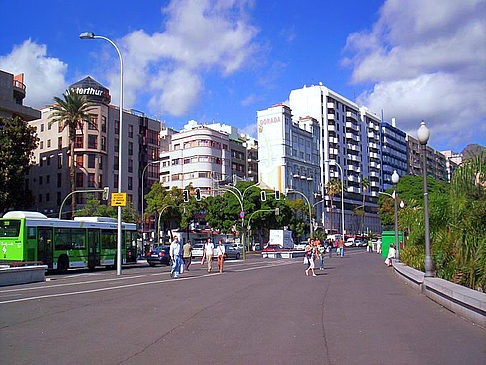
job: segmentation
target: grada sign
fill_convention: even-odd
[[[280,120],[280,116],[274,116],[276,117],[271,117],[263,118],[258,121],[258,129],[261,134],[262,131],[264,126],[270,124],[280,123],[281,119]]]

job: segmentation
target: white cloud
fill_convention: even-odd
[[[120,41],[125,62],[125,96],[126,106],[132,105],[141,93],[148,92],[152,95],[149,105],[153,113],[166,112],[173,115],[184,115],[197,102],[202,91],[202,73],[211,70],[219,71],[224,76],[229,75],[242,67],[254,49],[253,40],[258,30],[247,22],[246,15],[247,1],[239,2],[228,0],[213,1],[207,0],[172,0],[168,6],[162,10],[167,19],[164,25],[164,32],[149,34],[142,30],[135,31],[127,35]],[[115,74],[111,74],[109,79],[114,101],[117,100],[116,89],[119,77]]]
[[[246,106],[250,105],[254,103],[258,100],[258,97],[256,96],[257,95],[251,94],[239,102],[242,104],[240,105]]]
[[[244,133],[247,134],[256,139],[258,134],[257,131],[257,124],[258,123],[254,122],[247,125],[243,128],[240,130]]]
[[[386,0],[380,11],[380,16],[371,31],[349,34],[345,50],[350,53],[350,57],[344,58],[342,64],[353,68],[352,81],[356,83],[369,82],[375,83],[372,89],[360,95],[358,101],[377,111],[384,109],[387,118],[397,117],[401,128],[414,133],[423,118],[432,129],[432,142],[453,146],[472,141],[476,138],[484,138],[484,128],[478,133],[477,126],[486,121],[486,0],[444,0],[439,3],[433,0],[412,0],[408,1]]]
[[[59,96],[66,90],[67,84],[65,79],[65,75],[67,71],[67,65],[57,58],[47,57],[47,46],[43,44],[37,44],[29,39],[24,41],[21,45],[16,45],[10,53],[4,56],[0,56],[0,69],[10,73],[17,74],[24,73],[24,82],[26,85],[26,97],[24,100],[24,105],[35,107],[40,107],[52,103],[54,96]]]

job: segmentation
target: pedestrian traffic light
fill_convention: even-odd
[[[277,190],[275,192],[275,200],[280,200],[280,192],[281,191]]]
[[[266,201],[266,193],[265,191],[261,191],[261,201]]]
[[[197,201],[201,201],[201,192],[200,188],[196,188],[195,190],[196,194],[196,199]]]
[[[189,202],[189,191],[187,190],[183,190],[183,196],[184,202]]]
[[[278,216],[279,216],[279,213],[280,211],[278,207],[276,208],[275,209],[275,215]]]
[[[109,199],[109,195],[110,189],[109,187],[104,187],[102,195],[102,200],[107,200]]]

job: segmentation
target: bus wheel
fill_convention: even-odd
[[[63,255],[59,257],[57,269],[59,273],[65,273],[69,267],[69,261],[66,255]]]

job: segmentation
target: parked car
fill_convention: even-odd
[[[294,249],[297,250],[305,250],[306,245],[307,247],[308,242],[304,240],[305,241],[300,241],[299,243],[294,245]]]
[[[240,258],[242,250],[237,245],[225,244],[225,249],[226,257],[238,260]]]
[[[197,244],[193,245],[192,253],[192,257],[197,258],[197,257],[200,258],[203,256],[204,252],[204,244]]]
[[[354,242],[354,244],[356,247],[360,247],[366,245],[366,243],[365,242],[358,239],[357,238]]]
[[[345,243],[344,243],[346,247],[350,247],[355,245],[355,238],[348,238]]]
[[[147,253],[147,262],[150,266],[154,266],[157,264],[161,264],[170,265],[170,259],[169,246],[157,246],[153,248]]]

